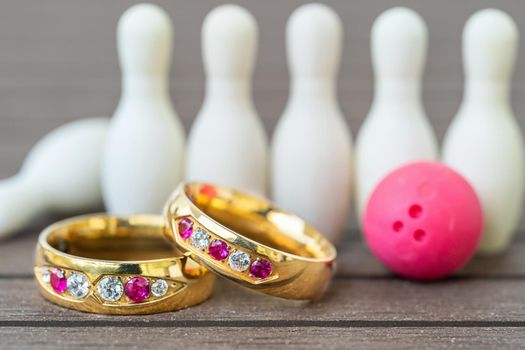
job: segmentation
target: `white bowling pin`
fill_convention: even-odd
[[[524,178],[525,160],[523,138],[513,113],[510,101],[511,80],[516,57],[519,33],[515,23],[506,13],[495,9],[485,9],[474,14],[466,23],[463,34],[463,61],[465,74],[464,97],[458,112],[447,132],[443,147],[443,160],[465,176],[475,188],[484,208],[485,220],[484,232],[477,252],[492,254],[501,252],[507,248],[516,229],[521,215],[523,201],[525,177]]]
[[[358,135],[356,143],[356,181],[355,186],[358,217],[361,221],[370,194],[382,178],[395,168],[409,162],[419,160],[432,160],[438,158],[438,147],[434,133],[423,108],[421,92],[422,78],[427,49],[427,28],[422,18],[415,12],[406,8],[397,7],[387,10],[378,17],[373,25],[371,36],[371,52],[375,77],[375,92],[372,105]]]
[[[189,135],[187,162],[187,176],[189,180],[210,182],[235,188],[265,196],[267,184],[267,139],[264,128],[254,107],[251,94],[251,81],[257,48],[257,25],[253,16],[245,9],[236,5],[223,5],[212,10],[204,20],[201,37],[203,58],[206,75],[206,95],[202,106],[195,120]]]
[[[160,213],[165,202],[170,194],[183,177],[185,135],[181,122],[176,114],[169,96],[169,70],[171,61],[173,33],[171,19],[160,7],[150,4],[140,4],[132,7],[123,14],[118,25],[118,50],[122,74],[122,96],[111,122],[102,172],[104,200],[108,211],[113,214],[124,215],[138,213]]]
[[[351,179],[352,149],[351,134],[340,109],[337,99],[337,79],[343,44],[343,25],[338,15],[326,5],[315,3],[301,6],[290,16],[287,26],[287,42],[288,64],[291,77],[291,89],[287,105],[275,130],[272,143],[272,190],[273,198],[277,205],[295,213],[320,230],[331,240],[335,242],[341,238],[348,217],[351,200]]]
[[[104,143],[109,123],[109,118],[96,117],[76,121],[66,124],[49,133],[35,145],[27,156],[19,173],[11,178],[0,181],[0,237],[7,236],[16,232],[29,224],[32,219],[45,212],[72,213],[98,208],[102,203],[100,184],[100,167],[102,159]]]

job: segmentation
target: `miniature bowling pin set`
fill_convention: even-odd
[[[289,17],[285,34],[288,67],[291,79],[288,101],[270,142],[252,101],[252,77],[257,54],[258,28],[254,16],[238,5],[222,5],[212,10],[203,21],[201,36],[202,55],[206,79],[206,95],[187,138],[169,95],[169,79],[174,29],[169,14],[154,4],[138,4],[123,13],[117,27],[118,52],[122,75],[122,95],[112,118],[91,118],[67,124],[46,136],[31,150],[18,176],[0,182],[0,236],[6,236],[23,228],[37,215],[45,211],[78,212],[96,208],[103,201],[109,214],[160,213],[169,195],[182,180],[210,183],[241,190],[254,195],[272,198],[277,206],[299,215],[333,242],[340,242],[353,205],[371,252],[393,272],[415,280],[445,277],[464,265],[476,251],[485,254],[498,254],[508,248],[521,216],[525,187],[524,140],[510,104],[510,90],[518,43],[518,28],[510,16],[500,10],[488,9],[474,13],[464,26],[462,55],[465,77],[463,101],[446,134],[441,152],[422,102],[422,76],[427,54],[429,33],[423,17],[408,8],[392,8],[379,15],[371,27],[371,50],[375,87],[372,105],[353,144],[352,135],[337,101],[337,81],[343,46],[344,23],[337,13],[326,5],[313,3],[299,7]]]

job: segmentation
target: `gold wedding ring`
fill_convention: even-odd
[[[165,238],[166,228],[164,217],[149,215],[140,215],[121,218],[103,215],[95,215],[74,218],[55,223],[44,230],[40,235],[36,250],[34,271],[41,294],[53,303],[69,308],[93,313],[116,314],[145,314],[170,311],[188,307],[205,301],[212,293],[215,280],[215,276],[188,255],[179,253]]]
[[[165,231],[176,243],[180,249],[191,253],[194,258],[216,273],[245,286],[270,295],[291,299],[312,300],[319,298],[326,289],[334,272],[336,253],[335,247],[317,231],[296,216],[276,208],[268,201],[230,189],[207,184],[195,183],[182,183],[175,191],[165,209],[171,231]]]

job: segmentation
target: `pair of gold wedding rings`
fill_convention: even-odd
[[[84,216],[61,221],[46,228],[41,234],[37,245],[34,271],[40,291],[45,298],[61,306],[87,312],[110,314],[145,314],[172,311],[198,304],[210,298],[217,274],[249,288],[278,297],[300,300],[316,300],[321,296],[330,282],[335,266],[336,251],[333,245],[317,231],[296,216],[276,208],[268,201],[230,189],[202,183],[182,183],[167,202],[163,216],[139,215],[122,218],[105,215]]]

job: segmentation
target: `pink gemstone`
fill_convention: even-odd
[[[67,279],[63,270],[55,268],[51,271],[50,278],[50,284],[53,289],[55,292],[60,294],[64,292],[66,290],[67,286]]]
[[[223,260],[228,257],[229,253],[228,247],[226,243],[220,240],[214,240],[210,245],[208,249],[208,253],[216,260]]]
[[[150,294],[150,288],[148,280],[142,277],[134,277],[128,281],[125,286],[125,290],[124,291],[127,298],[133,302],[138,303],[142,302],[148,298]]]
[[[179,232],[180,236],[184,239],[188,238],[192,235],[193,231],[193,221],[189,218],[186,217],[179,222],[178,227]]]
[[[264,259],[258,259],[251,264],[250,267],[249,272],[250,270],[250,275],[255,278],[262,279],[266,278],[271,274],[272,270],[272,266],[270,262]]]

